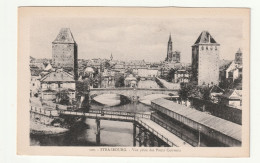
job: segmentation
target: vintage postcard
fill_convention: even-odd
[[[18,7],[18,92],[17,125],[17,155],[52,155],[89,156],[180,157],[249,157],[249,124],[250,120],[249,91],[250,21],[250,8],[185,8],[175,7],[153,8],[118,7]]]

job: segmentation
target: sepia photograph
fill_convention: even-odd
[[[19,7],[18,12],[18,123],[17,131],[18,153],[23,154],[51,155],[122,156],[143,156],[147,154],[155,156],[177,156],[244,157],[249,155],[249,35],[250,8],[178,8],[174,7],[158,8],[80,7]],[[56,155],[48,150],[58,148]],[[75,152],[79,150],[82,154]]]

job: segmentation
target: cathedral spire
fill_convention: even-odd
[[[171,32],[169,36],[169,42],[168,40],[169,43],[172,42],[171,39]]]
[[[170,34],[167,48],[167,52],[166,61],[171,61],[172,59],[172,46],[171,33]]]

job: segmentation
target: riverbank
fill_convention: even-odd
[[[172,96],[161,94],[150,94],[152,95],[148,95],[140,99],[139,98],[139,102],[140,102],[149,106],[151,106],[151,101],[159,98],[169,98]]]
[[[70,130],[68,129],[59,127],[49,126],[42,124],[38,122],[32,121],[30,121],[30,134],[39,135],[54,135],[66,133],[66,132]]]

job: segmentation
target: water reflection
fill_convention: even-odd
[[[104,105],[111,106],[115,106],[120,104],[121,103],[120,96],[121,95],[113,94],[104,94],[97,96],[92,99],[99,103]]]

